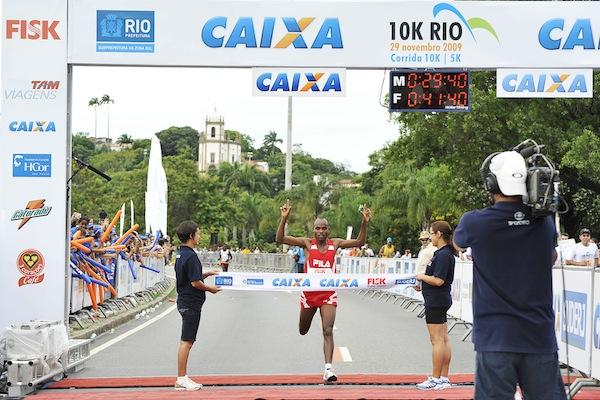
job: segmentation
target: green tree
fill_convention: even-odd
[[[72,136],[72,154],[77,158],[84,161],[89,161],[90,157],[95,154],[95,143],[87,137],[86,133],[79,132]]]
[[[283,143],[283,139],[279,138],[277,132],[273,131],[269,131],[269,133],[264,136],[263,143],[263,148],[268,149],[270,155],[273,156],[276,150],[279,150],[280,153],[282,151],[277,147],[277,143]]]
[[[117,140],[116,143],[121,144],[132,144],[133,142],[133,140],[130,135],[126,134],[122,134]]]
[[[172,127],[161,131],[156,134],[161,143],[162,151],[164,156],[170,156],[181,155],[185,153],[188,154],[191,159],[198,160],[199,132],[190,127]]]

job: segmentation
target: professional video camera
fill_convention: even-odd
[[[547,158],[543,153],[546,145],[540,145],[531,139],[527,139],[513,148],[512,150],[520,153],[526,161],[527,169],[527,175],[526,186],[528,195],[523,197],[523,202],[532,208],[532,216],[539,217],[555,213],[564,213],[566,210],[559,211],[559,206],[562,200],[558,192],[560,181],[559,171],[555,167],[552,161]]]

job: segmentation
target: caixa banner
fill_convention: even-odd
[[[317,68],[253,68],[253,96],[299,96],[338,97],[345,96],[346,90],[345,69]]]
[[[593,70],[589,69],[497,69],[497,97],[518,98],[593,98]]]

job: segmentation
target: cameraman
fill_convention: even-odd
[[[533,218],[531,208],[523,203],[523,196],[527,196],[527,165],[522,155],[515,151],[508,151],[489,156],[480,169],[485,188],[494,201],[490,207],[465,213],[455,231],[454,241],[457,246],[463,248],[471,247],[473,260],[473,340],[476,352],[476,366],[475,399],[513,399],[517,383],[521,388],[525,399],[566,400],[565,388],[560,374],[554,325],[552,281],[552,266],[556,258],[556,231],[551,215]]]

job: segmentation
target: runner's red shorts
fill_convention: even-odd
[[[325,304],[337,306],[337,292],[333,291],[312,291],[310,292],[302,292],[300,300],[301,307],[305,309],[313,308],[317,308]]]

